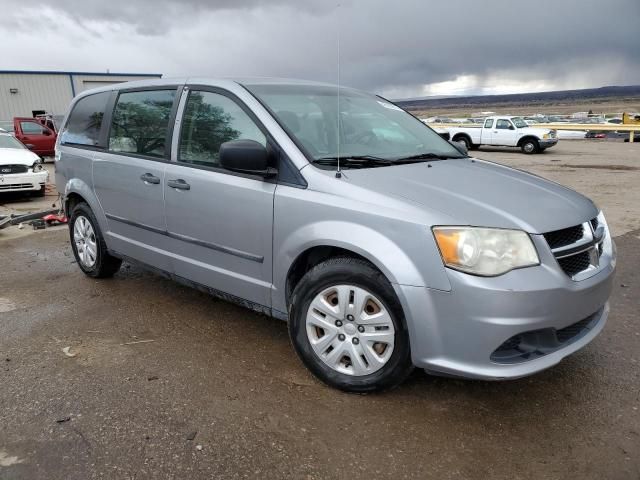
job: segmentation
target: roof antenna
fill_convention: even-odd
[[[342,176],[340,165],[340,143],[341,123],[340,100],[340,4],[337,4],[337,169],[335,174],[336,178],[341,178]]]

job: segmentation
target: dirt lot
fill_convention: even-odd
[[[306,371],[290,347],[285,324],[251,312],[126,265],[114,279],[98,281],[85,278],[74,263],[64,226],[34,233],[29,229],[0,231],[0,473],[0,479],[177,478],[450,478],[483,479],[579,478],[640,479],[640,327],[637,316],[640,305],[640,146],[613,142],[562,142],[558,148],[533,157],[505,150],[481,150],[476,156],[501,162],[538,173],[587,193],[605,210],[617,236],[619,267],[609,324],[593,343],[551,370],[523,380],[500,383],[477,382],[430,377],[418,370],[401,388],[383,394],[364,396],[343,394],[319,384]],[[29,207],[17,198],[4,202],[5,211]]]

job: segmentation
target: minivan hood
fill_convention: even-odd
[[[599,213],[592,201],[573,190],[531,174],[490,162],[469,158],[464,158],[368,169],[355,169],[342,171],[348,182],[376,192],[402,198],[421,205],[430,210],[444,213],[458,224],[489,227],[521,229],[530,233],[543,233],[576,225],[594,218]]]
[[[6,148],[0,148],[0,165],[13,165],[17,164],[21,165],[32,166],[35,161],[39,158],[36,154],[26,149]]]

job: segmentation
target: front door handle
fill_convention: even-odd
[[[190,186],[185,180],[181,179],[176,179],[172,180],[168,180],[167,184],[169,187],[174,188],[180,190],[190,190]]]
[[[159,184],[161,179],[155,176],[150,173],[145,173],[139,177],[144,182],[150,184]]]

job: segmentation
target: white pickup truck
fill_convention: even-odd
[[[547,148],[554,146],[558,141],[556,130],[544,128],[530,127],[521,117],[507,116],[492,116],[485,119],[484,124],[476,126],[469,126],[449,127],[450,140],[466,144],[467,149],[472,150],[484,145],[520,147],[523,153],[529,154],[542,152]]]

